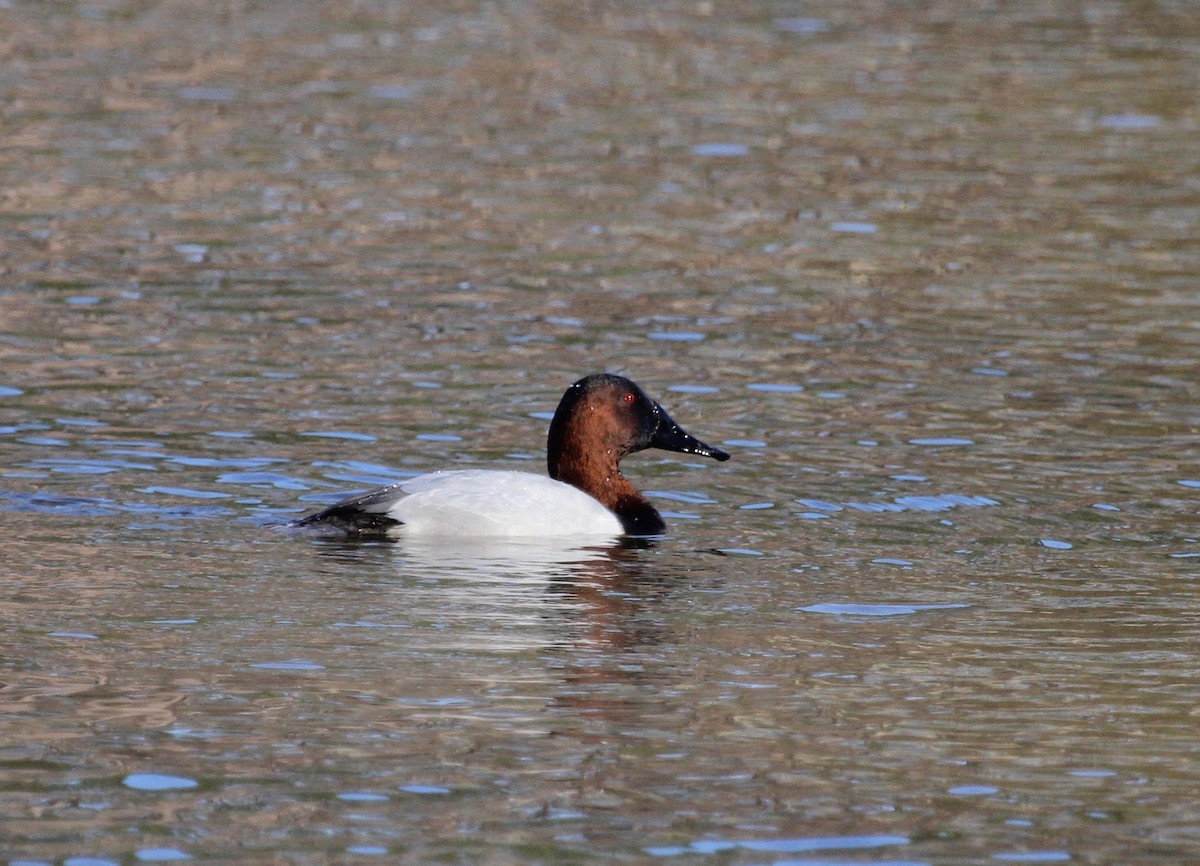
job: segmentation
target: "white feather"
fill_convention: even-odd
[[[481,470],[455,470],[422,475],[395,485],[397,498],[386,505],[386,515],[403,523],[393,531],[404,535],[490,537],[578,536],[614,537],[622,534],[623,528],[617,517],[592,497],[572,486],[546,477],[525,472]],[[371,511],[385,511],[382,502]]]

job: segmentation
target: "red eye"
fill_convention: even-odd
[[[635,394],[629,391],[624,397],[624,401],[628,404],[633,404],[637,399]]]

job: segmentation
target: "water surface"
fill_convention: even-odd
[[[9,863],[286,862],[789,864],[1181,863],[1200,856],[1197,745],[1197,312],[1197,15],[1185,4],[845,6],[770,3],[462,6],[302,3],[209,7],[117,1],[0,7],[4,148],[0,150],[0,514],[6,537],[0,612],[0,837]],[[654,544],[598,548],[350,543],[287,532],[280,524],[349,492],[440,467],[542,468],[546,419],[569,382],[598,369],[630,374],[697,435],[734,453],[724,465],[659,451],[631,456],[624,467],[666,514],[672,534]]]

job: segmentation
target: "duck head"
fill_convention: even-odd
[[[729,454],[698,439],[676,423],[662,406],[628,378],[611,374],[594,374],[581,379],[568,389],[560,402],[550,426],[547,447],[548,471],[551,477],[574,484],[587,492],[594,481],[579,483],[581,475],[595,472],[600,464],[607,471],[615,471],[620,460],[628,454],[651,448],[696,455],[724,461],[729,459]]]

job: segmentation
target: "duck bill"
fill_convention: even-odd
[[[706,444],[679,426],[659,405],[659,423],[650,441],[650,446],[669,451],[698,455],[720,461],[725,461],[731,458],[729,454],[718,448]]]

